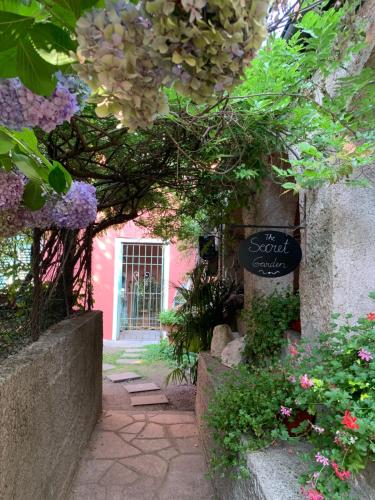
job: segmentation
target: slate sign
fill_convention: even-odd
[[[269,278],[274,278],[283,276],[292,272],[300,263],[302,256],[301,248],[298,243],[294,238],[283,232],[266,230],[256,233],[241,242],[239,249],[239,258],[240,262],[247,270],[256,275]]]

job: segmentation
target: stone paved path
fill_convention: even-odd
[[[205,477],[207,469],[203,454],[198,442],[196,422],[193,412],[177,411],[155,411],[141,412],[125,410],[111,410],[105,412],[94,433],[80,465],[69,500],[214,500],[211,484]]]

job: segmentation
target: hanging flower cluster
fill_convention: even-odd
[[[116,3],[108,2],[105,9],[94,9],[78,20],[76,28],[79,47],[78,52],[78,57],[81,64],[76,67],[78,75],[96,92],[97,112],[98,116],[105,116],[111,113],[117,117],[121,125],[133,130],[139,127],[143,128],[150,124],[158,114],[168,110],[166,98],[160,87],[165,76],[165,71],[160,57],[151,48],[146,38],[147,31],[151,29],[150,23],[135,6],[121,0]]]
[[[78,57],[80,63],[76,68],[77,74],[94,90],[98,116],[103,116],[112,113],[119,119],[121,125],[130,129],[145,128],[153,122],[158,114],[168,111],[167,99],[161,89],[162,85],[173,86],[181,94],[190,98],[196,103],[213,102],[216,93],[232,89],[243,73],[245,67],[254,56],[266,34],[264,23],[268,2],[264,0],[150,0],[137,7],[123,0],[119,0],[115,3],[108,1],[105,9],[95,9],[85,14],[77,23]]]
[[[40,210],[32,211],[24,207],[21,202],[24,188],[26,181],[21,173],[0,171],[0,237],[2,238],[14,236],[25,228],[35,228],[46,229],[50,227],[73,229],[82,229],[95,221],[97,212],[96,190],[93,186],[80,181],[74,181],[66,194],[61,196],[54,195],[48,199],[44,206]]]
[[[19,130],[23,128],[28,128],[39,127],[46,132],[50,132],[65,121],[69,121],[72,117],[79,109],[76,96],[72,93],[63,84],[58,83],[51,97],[45,97],[35,94],[23,85],[18,78],[12,78],[10,79],[0,79],[0,124],[12,129]]]
[[[52,210],[52,217],[54,225],[59,228],[78,229],[86,227],[95,220],[97,212],[97,206],[96,191],[94,186],[83,182],[75,181],[66,195],[57,201]]]
[[[153,49],[159,53],[165,62],[171,64],[171,81],[178,92],[197,103],[214,102],[216,92],[229,91],[237,83],[245,68],[253,57],[266,35],[266,31],[263,23],[269,3],[263,0],[183,0],[179,2],[171,1],[151,0],[146,2],[146,10],[151,16],[153,29],[148,33]]]

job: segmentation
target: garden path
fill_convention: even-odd
[[[108,379],[104,379],[103,388],[103,401],[104,411],[102,417],[98,423],[80,463],[70,495],[67,500],[211,500],[215,498],[211,483],[205,476],[207,468],[203,452],[198,440],[197,427],[194,412],[174,409],[164,409],[174,405],[159,405],[151,407],[130,407],[129,396],[122,383],[111,383]],[[161,382],[152,378],[152,370],[147,382]]]

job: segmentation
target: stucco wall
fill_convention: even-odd
[[[102,236],[96,238],[94,242],[93,261],[93,273],[94,295],[95,307],[103,311],[104,316],[104,339],[111,339],[113,331],[113,317],[115,278],[115,244],[117,238],[123,238],[131,240],[150,237],[141,228],[131,222],[123,226],[110,229]],[[196,258],[196,254],[193,250],[189,251],[180,252],[176,244],[170,244],[170,251],[169,279],[168,300],[168,307],[172,306],[175,293],[175,287],[181,284],[184,280],[185,274],[193,269]]]
[[[81,453],[87,443],[101,410],[102,388],[102,312],[90,312],[60,323],[49,330],[36,342],[0,364],[0,499],[5,500],[59,500],[65,499]]]
[[[303,196],[306,231],[302,231],[302,244],[303,258],[300,275],[302,333],[304,337],[315,338],[330,325],[331,313],[352,313],[355,318],[374,310],[374,303],[367,295],[375,289],[375,188],[350,188],[343,183],[319,189],[306,191]],[[365,0],[356,15],[356,23],[360,23],[366,34],[366,46],[323,82],[317,73],[316,78],[332,96],[335,92],[337,79],[348,74],[356,74],[365,66],[375,67],[375,0]],[[375,164],[361,174],[367,177],[375,186]],[[357,171],[356,178],[361,172]]]
[[[375,289],[375,188],[349,188],[343,185],[330,187],[306,193],[306,229],[302,235],[303,260],[301,265],[300,282],[302,331],[304,336],[314,338],[329,325],[331,313],[353,313],[355,317],[366,314],[374,309],[374,303],[367,295]],[[375,172],[368,172],[375,183]]]

